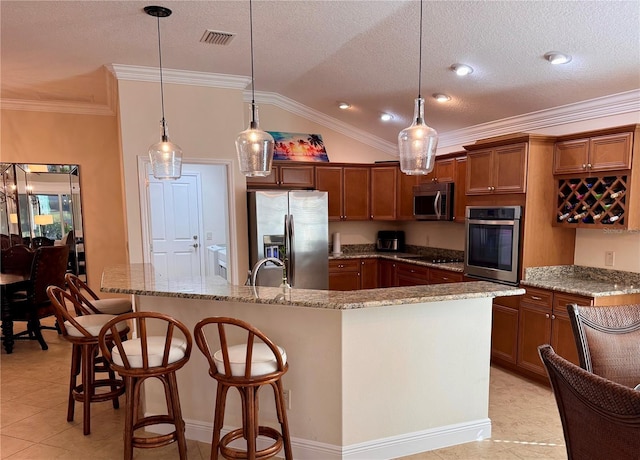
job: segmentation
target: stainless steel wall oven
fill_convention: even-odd
[[[466,210],[466,227],[464,271],[467,276],[515,285],[519,284],[520,263],[519,258],[522,208],[518,206],[503,206],[491,207],[469,206]]]

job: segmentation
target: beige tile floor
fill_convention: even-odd
[[[21,341],[16,344],[14,353],[7,355],[3,349],[0,358],[0,458],[10,460],[88,459],[105,460],[122,458],[123,410],[113,410],[109,402],[94,404],[92,408],[92,432],[88,437],[82,434],[81,404],[76,404],[76,420],[70,423],[66,422],[66,407],[71,346],[53,331],[44,331],[49,347],[49,351],[41,351],[36,341]],[[493,424],[493,437],[489,439],[406,457],[402,460],[482,459],[500,460],[515,459],[567,459],[560,421],[551,390],[494,367],[491,371],[490,405],[489,414]],[[134,459],[178,459],[176,445],[170,445],[160,449],[134,450]],[[190,460],[209,459],[210,446],[204,442],[188,441],[188,455]]]

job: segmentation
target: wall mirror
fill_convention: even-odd
[[[25,244],[35,249],[42,245],[52,245],[67,244],[70,249],[68,271],[75,273],[86,281],[86,260],[85,256],[80,189],[80,175],[78,165],[62,164],[35,164],[1,163],[2,179],[0,197],[0,231],[3,248],[18,244]]]

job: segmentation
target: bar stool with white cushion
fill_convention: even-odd
[[[211,459],[216,460],[219,454],[226,459],[267,459],[273,457],[284,448],[285,460],[293,460],[281,377],[289,370],[285,350],[281,347],[277,346],[259,330],[251,325],[238,319],[225,317],[211,317],[202,320],[195,325],[194,334],[197,346],[209,361],[209,373],[217,382],[217,389],[211,452]],[[258,389],[267,384],[273,389],[278,422],[280,426],[280,432],[273,428],[259,425],[258,408]],[[229,387],[238,389],[242,402],[242,427],[234,430],[221,437],[225,411],[226,397]],[[216,325],[220,349],[212,353],[207,338],[207,326]],[[274,440],[270,446],[257,451],[256,440],[259,435]],[[243,438],[246,442],[246,451],[229,445],[235,441]],[[228,339],[241,340],[236,338],[241,336],[243,343],[228,345]],[[216,334],[209,332],[210,339]]]
[[[112,400],[114,409],[119,407],[118,397],[125,393],[124,381],[116,378],[114,370],[109,366],[103,356],[99,356],[98,336],[103,326],[117,316],[104,314],[94,314],[77,301],[75,297],[57,286],[48,286],[47,295],[51,301],[62,336],[72,344],[72,354],[67,416],[67,421],[73,421],[74,417],[75,401],[83,402],[83,431],[85,435],[90,434],[90,411],[91,403]],[[126,338],[129,329],[126,323],[122,323],[113,332],[120,338]],[[107,372],[110,377],[106,379],[96,379],[95,374],[99,372]],[[95,391],[102,387],[109,387],[109,391],[103,392]],[[68,306],[73,306],[76,316],[72,315]],[[77,384],[77,376],[82,373],[81,383]],[[112,337],[108,335],[104,340],[111,341]]]
[[[95,292],[90,289],[88,285],[77,276],[68,272],[65,276],[65,280],[71,292],[79,302],[85,305],[95,313],[99,313],[117,315],[127,313],[132,311],[132,303],[130,299],[124,298],[99,298]]]
[[[185,423],[182,417],[177,386],[176,371],[184,366],[190,358],[192,339],[189,331],[185,325],[168,315],[155,312],[133,312],[119,315],[104,325],[99,334],[99,344],[103,354],[112,367],[124,378],[126,390],[126,410],[124,434],[124,459],[129,460],[133,459],[133,448],[151,448],[164,446],[177,440],[180,459],[186,459]],[[167,415],[140,416],[138,412],[142,385],[147,378],[157,378],[163,384],[167,406]],[[135,436],[135,431],[151,425],[169,424],[174,425],[175,430],[167,434],[154,436]],[[120,339],[108,340],[121,325],[130,321],[134,323],[137,337],[125,341]]]

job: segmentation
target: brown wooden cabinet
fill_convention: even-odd
[[[433,284],[452,283],[463,282],[463,273],[454,271],[429,267],[428,272],[428,284]]]
[[[466,178],[467,158],[465,153],[465,157],[459,157],[455,159],[456,166],[455,167],[456,178],[454,188],[454,210],[453,221],[458,223],[465,224],[465,216],[467,200],[466,199]]]
[[[274,164],[270,175],[265,177],[247,177],[246,181],[248,189],[265,188],[309,189],[315,188],[315,168],[313,165],[294,163],[296,164]]]
[[[393,287],[398,286],[397,275],[397,263],[394,261],[386,259],[380,259],[378,267],[379,273],[378,286],[382,288]]]
[[[510,297],[498,297],[493,300],[492,315],[491,357],[494,362],[498,362],[515,366],[517,361],[517,356],[519,313],[519,296],[514,296]]]
[[[360,289],[361,282],[360,263],[360,259],[342,259],[338,260],[329,260],[329,289],[343,291],[356,290]]]
[[[396,268],[397,286],[406,286],[425,285],[429,284],[429,268],[427,267],[417,265],[408,263],[398,263]]]
[[[456,178],[456,162],[454,158],[446,158],[440,159],[436,158],[434,165],[434,169],[428,174],[423,176],[417,176],[421,178],[420,182],[448,183],[455,182]]]
[[[315,177],[317,190],[328,191],[328,212],[330,221],[351,220],[369,220],[370,194],[370,168],[366,166],[316,166]]]
[[[525,294],[521,297],[519,311],[518,351],[517,365],[521,368],[542,376],[546,376],[546,371],[539,357],[537,347],[543,344],[550,344],[559,355],[572,362],[579,365],[577,350],[566,310],[566,303],[577,303],[583,305],[593,305],[593,299],[588,297],[565,294],[537,288],[527,287]]]
[[[403,173],[398,169],[398,178],[396,215],[396,219],[405,221],[410,220],[415,220],[413,205],[413,187],[419,184],[420,176],[412,175],[407,175]]]
[[[371,166],[371,209],[370,220],[396,220],[397,214],[396,210],[397,202],[397,178],[399,171],[398,166]]]
[[[360,289],[373,289],[378,287],[378,276],[379,261],[374,258],[364,258],[360,260],[360,274],[361,272],[360,281],[361,279]]]
[[[628,132],[590,137],[580,139],[560,140],[555,144],[553,173],[557,175],[566,174],[595,173],[605,171],[615,171],[631,169],[631,165],[633,138],[633,133]]]
[[[527,143],[522,143],[469,152],[467,157],[466,176],[466,195],[504,194],[509,193],[526,193]]]

